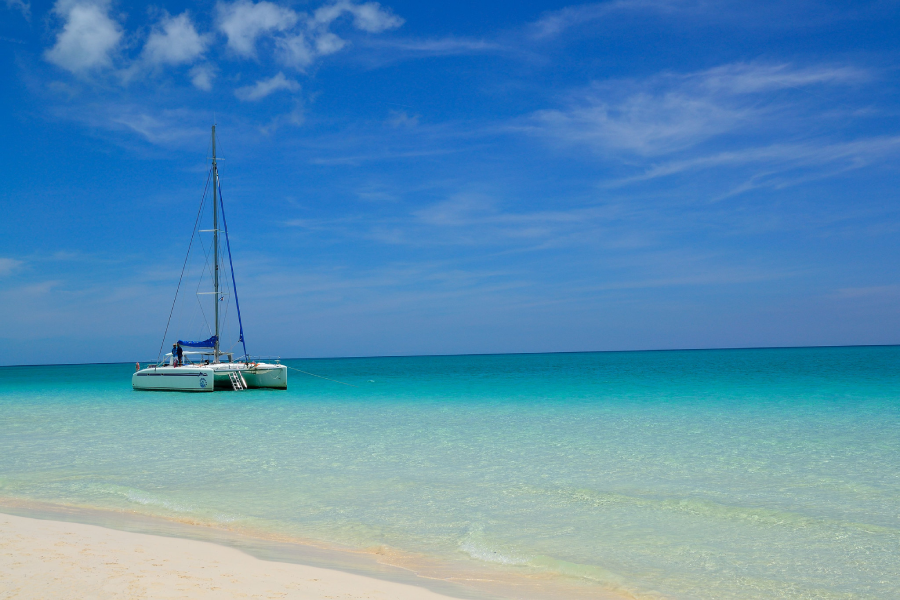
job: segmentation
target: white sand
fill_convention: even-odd
[[[317,567],[260,560],[235,549],[206,542],[119,531],[96,526],[0,514],[0,599],[65,598],[161,598],[219,599],[236,598],[445,600],[449,597],[418,587]]]

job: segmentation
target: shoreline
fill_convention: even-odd
[[[412,600],[450,600],[454,598],[424,588],[320,567],[262,560],[232,548],[208,542],[115,530],[93,525],[38,519],[2,514],[0,518],[0,594],[7,598],[69,597],[164,598],[231,598],[235,597],[276,598],[291,597],[312,600],[324,600],[339,595],[357,598]]]
[[[259,579],[265,573],[280,592],[270,597],[321,598],[343,596],[364,598],[498,600],[508,598],[539,600],[555,598],[610,600],[634,599],[632,594],[614,592],[595,585],[539,574],[509,573],[487,567],[468,569],[383,548],[359,549],[334,547],[311,540],[286,540],[256,536],[211,525],[179,521],[137,513],[78,507],[0,497],[0,591],[6,597],[98,596],[109,593],[100,583],[110,578],[125,586],[112,594],[117,597],[147,597],[146,582],[153,583],[152,597],[227,597],[260,594]],[[88,586],[78,591],[33,586],[55,584]],[[148,562],[138,549],[154,548],[154,562]],[[319,582],[298,588],[296,581]],[[186,595],[187,580],[195,587]],[[202,556],[215,556],[215,565]],[[27,557],[16,562],[12,555]]]

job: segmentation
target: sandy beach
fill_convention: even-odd
[[[0,514],[0,598],[189,598],[218,599],[233,598],[360,599],[437,600],[451,598],[423,588],[318,567],[261,560],[235,549],[206,542],[120,531],[97,526]]]

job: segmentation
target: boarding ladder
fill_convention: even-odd
[[[247,388],[247,384],[243,377],[240,373],[231,370],[228,374],[231,383],[234,390],[237,391],[243,390]]]

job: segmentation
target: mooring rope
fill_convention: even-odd
[[[305,374],[323,379],[352,387],[360,387],[355,385],[343,382],[325,377],[311,373],[285,365],[288,368]]]

